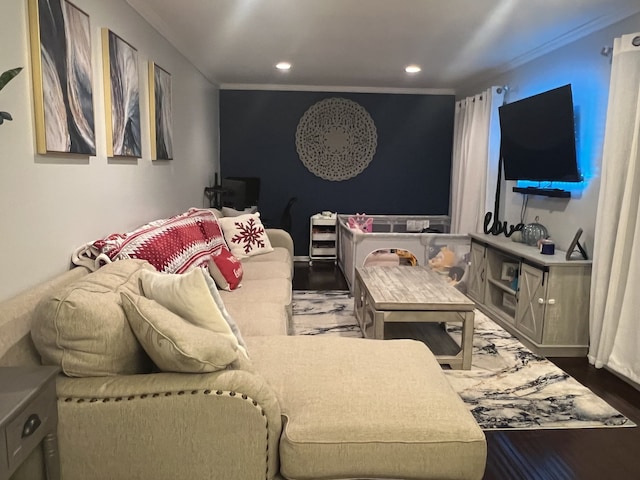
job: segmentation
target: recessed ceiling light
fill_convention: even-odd
[[[291,68],[291,64],[287,62],[281,62],[275,65],[277,69],[285,71],[290,69]]]
[[[420,67],[417,65],[407,65],[409,66],[405,67],[405,71],[408,73],[417,73],[421,71],[421,67]]]

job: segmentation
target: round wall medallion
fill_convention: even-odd
[[[330,181],[341,181],[357,176],[371,163],[377,147],[377,131],[372,118],[364,108],[356,102],[342,98],[327,98],[313,105],[305,112],[299,122],[296,132],[296,148],[300,159],[307,169],[317,176]]]

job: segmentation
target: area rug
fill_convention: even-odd
[[[481,312],[476,309],[472,365],[471,371],[443,370],[455,391],[460,395],[483,430],[511,429],[556,429],[636,426],[630,420],[551,362],[527,349],[523,344]],[[292,329],[293,335],[333,335],[362,338],[362,334],[353,314],[353,299],[347,291],[294,291]],[[460,327],[451,325],[446,328],[456,342],[460,343]]]

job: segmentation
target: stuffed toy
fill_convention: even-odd
[[[443,246],[440,250],[434,257],[429,260],[429,267],[438,272],[444,274],[448,274],[450,268],[456,265],[457,260],[456,255],[453,251],[446,246]]]
[[[365,214],[356,213],[356,215],[348,217],[348,224],[349,228],[363,232],[368,233],[372,232],[373,218],[367,218]]]

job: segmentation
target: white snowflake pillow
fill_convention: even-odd
[[[220,225],[222,229],[225,240],[232,254],[238,258],[244,258],[273,251],[270,241],[261,222],[259,213],[247,214],[234,217],[225,217],[218,219]]]

